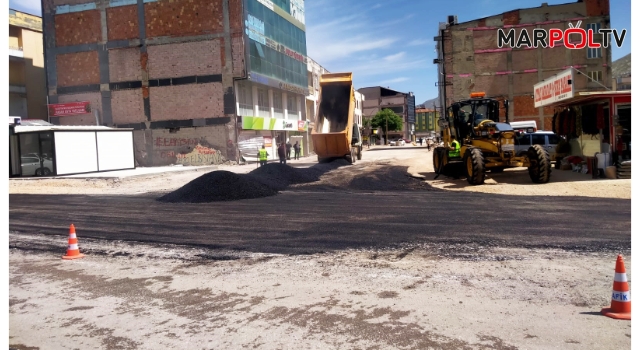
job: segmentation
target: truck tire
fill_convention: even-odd
[[[466,170],[467,178],[468,183],[472,185],[479,185],[484,183],[485,177],[485,169],[484,158],[482,153],[480,149],[476,148],[467,148],[463,158]]]
[[[549,158],[548,152],[540,145],[533,145],[528,149],[527,155],[529,159],[530,165],[528,169],[531,180],[535,183],[545,183],[549,182],[550,178],[551,170],[551,164]]]
[[[358,148],[357,159],[360,160],[362,159],[362,148],[363,148],[362,146],[358,146]]]

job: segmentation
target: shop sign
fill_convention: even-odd
[[[74,102],[58,104],[49,104],[48,107],[50,116],[64,116],[86,114],[91,113],[90,102],[86,101],[81,102]]]
[[[308,88],[304,88],[294,85],[285,83],[273,78],[269,78],[265,76],[255,72],[250,72],[250,80],[257,82],[261,84],[273,87],[292,92],[298,94],[304,95],[308,95]]]
[[[280,82],[282,83],[279,84],[280,89],[290,91],[298,94],[307,95],[307,91],[308,89],[301,88],[294,85],[289,84]]]
[[[307,122],[305,121],[298,121],[298,131],[307,131]]]
[[[264,138],[263,136],[263,141],[265,148],[272,147],[272,137],[267,137],[266,135]]]
[[[571,98],[574,96],[573,71],[573,67],[566,70],[547,80],[534,85],[534,107],[542,107],[553,103]]]
[[[242,121],[242,130],[277,130],[282,131],[286,130],[293,131],[304,131],[307,129],[300,130],[300,125],[299,121],[280,119],[272,118],[268,118],[249,116],[243,116]],[[306,123],[305,120],[301,122]]]

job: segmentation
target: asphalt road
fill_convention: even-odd
[[[404,191],[370,192],[360,191],[318,192],[286,191],[276,196],[258,199],[200,204],[169,204],[156,201],[157,194],[129,196],[48,195],[10,195],[9,230],[17,233],[67,236],[69,224],[75,224],[79,239],[85,237],[112,240],[183,244],[211,248],[222,248],[255,252],[294,254],[309,254],[349,248],[394,246],[398,244],[431,241],[503,246],[508,247],[552,247],[573,250],[596,251],[607,250],[616,251],[630,249],[630,233],[631,205],[630,200],[574,197],[514,196],[456,192]]]

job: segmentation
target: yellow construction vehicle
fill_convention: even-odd
[[[541,145],[534,145],[530,147],[525,155],[518,157],[515,153],[515,141],[520,132],[513,129],[508,122],[499,122],[500,102],[494,99],[486,98],[484,93],[471,93],[470,99],[460,101],[452,104],[447,111],[439,120],[444,146],[437,147],[433,154],[433,164],[436,174],[436,178],[442,173],[452,171],[445,171],[447,167],[455,169],[454,163],[462,163],[463,173],[466,177],[469,184],[474,185],[483,184],[485,179],[485,171],[502,172],[505,168],[522,167],[528,167],[530,177],[534,183],[546,183],[550,180],[551,166],[548,153]],[[455,138],[459,144],[459,152],[454,151],[453,144]],[[504,100],[504,108],[508,117],[508,100]]]

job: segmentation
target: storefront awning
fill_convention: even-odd
[[[603,99],[607,98],[626,97],[631,97],[631,90],[625,90],[621,91],[596,91],[578,92],[572,97],[568,99],[564,100],[548,105],[547,107],[560,107],[573,105],[577,104],[581,104],[589,101]]]

